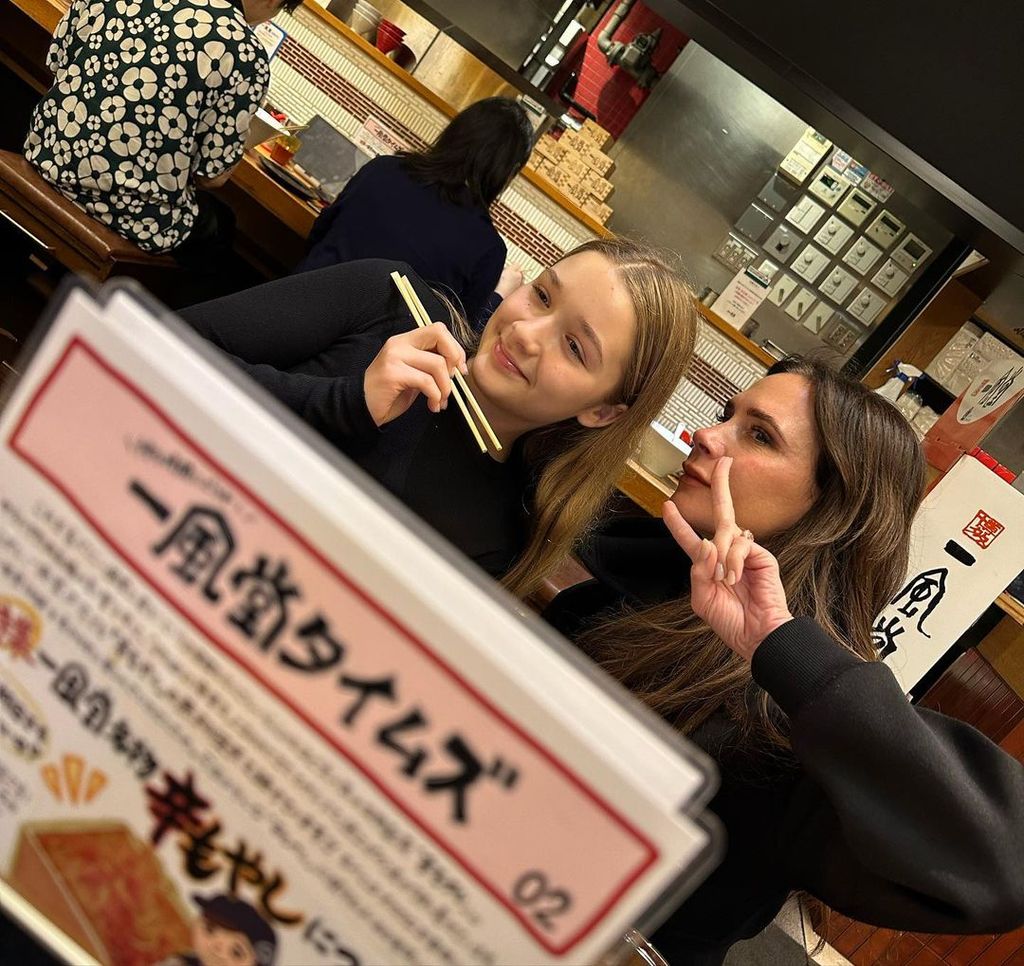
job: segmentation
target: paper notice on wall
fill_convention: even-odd
[[[268,58],[272,59],[277,53],[287,36],[286,31],[272,21],[266,21],[253,28],[257,36],[266,50]]]
[[[738,329],[749,319],[764,300],[770,288],[771,280],[769,276],[755,269],[747,268],[738,272],[711,306],[715,313]]]
[[[68,297],[0,416],[0,871],[18,894],[101,962],[146,964],[203,953],[214,935],[235,939],[255,963],[593,963],[669,890],[679,896],[698,880],[714,850],[699,813],[709,779],[704,759],[564,655],[484,579],[321,444],[266,404],[254,387],[122,291],[102,306],[77,289]]]
[[[409,142],[393,130],[375,118],[368,117],[354,135],[353,140],[357,145],[373,157],[380,155],[392,155],[402,151],[407,151],[411,149]]]
[[[910,691],[1024,568],[1024,496],[973,457],[963,456],[925,498],[913,524],[910,565],[905,583],[875,623],[873,636],[876,646],[906,691]]]

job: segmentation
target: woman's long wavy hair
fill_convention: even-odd
[[[436,185],[443,199],[453,204],[490,206],[527,162],[532,148],[533,132],[526,110],[516,101],[503,97],[491,97],[475,102],[453,117],[431,146],[422,152],[400,152],[401,166],[419,183]]]
[[[829,634],[866,660],[876,659],[871,632],[874,619],[900,588],[908,563],[911,524],[925,489],[924,461],[917,440],[905,419],[890,403],[867,388],[816,361],[790,358],[773,365],[767,374],[796,373],[812,385],[819,455],[815,471],[817,498],[805,516],[793,526],[761,541],[777,558],[791,613],[814,618]],[[724,711],[734,726],[736,744],[754,742],[767,750],[788,748],[788,731],[782,710],[753,681],[748,663],[728,648],[691,610],[688,597],[638,610],[627,611],[585,634],[579,644],[630,690],[684,733],[690,734],[717,711]]]
[[[661,253],[638,242],[619,238],[588,241],[564,257],[586,252],[599,253],[612,262],[631,299],[636,319],[636,341],[617,395],[607,402],[627,404],[628,409],[608,426],[587,429],[573,418],[533,432],[527,442],[526,456],[540,471],[531,513],[531,529],[526,548],[502,582],[510,591],[523,598],[538,590],[546,577],[571,553],[573,547],[604,509],[627,458],[636,451],[650,422],[655,419],[682,378],[694,353],[699,319],[693,291],[682,275]]]

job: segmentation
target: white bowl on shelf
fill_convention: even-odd
[[[666,478],[679,471],[691,448],[659,423],[653,421],[645,433],[636,457],[636,461],[656,477]]]
[[[367,15],[359,9],[354,9],[349,20],[350,25],[355,32],[372,43],[375,43],[377,30],[380,22],[383,18],[379,15],[375,18]]]

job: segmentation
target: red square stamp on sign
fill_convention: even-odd
[[[961,532],[983,549],[987,548],[1005,529],[1004,525],[982,509],[979,509],[970,523]]]

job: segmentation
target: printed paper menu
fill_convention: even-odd
[[[622,779],[606,752],[552,721],[538,695],[520,695],[475,639],[537,649],[538,668],[554,659],[523,623],[467,579],[217,370],[154,320],[147,331],[112,322],[75,292],[2,416],[0,442],[0,875],[93,957],[111,963],[176,963],[227,936],[239,942],[254,963],[429,963],[594,962],[685,869],[707,859],[709,838],[680,808],[698,797],[705,775],[680,758],[677,808],[668,809]],[[435,574],[439,601],[416,589],[424,572]],[[593,686],[582,674],[559,666],[582,690]],[[469,601],[490,619],[476,627]],[[666,761],[675,753],[642,736]]]

